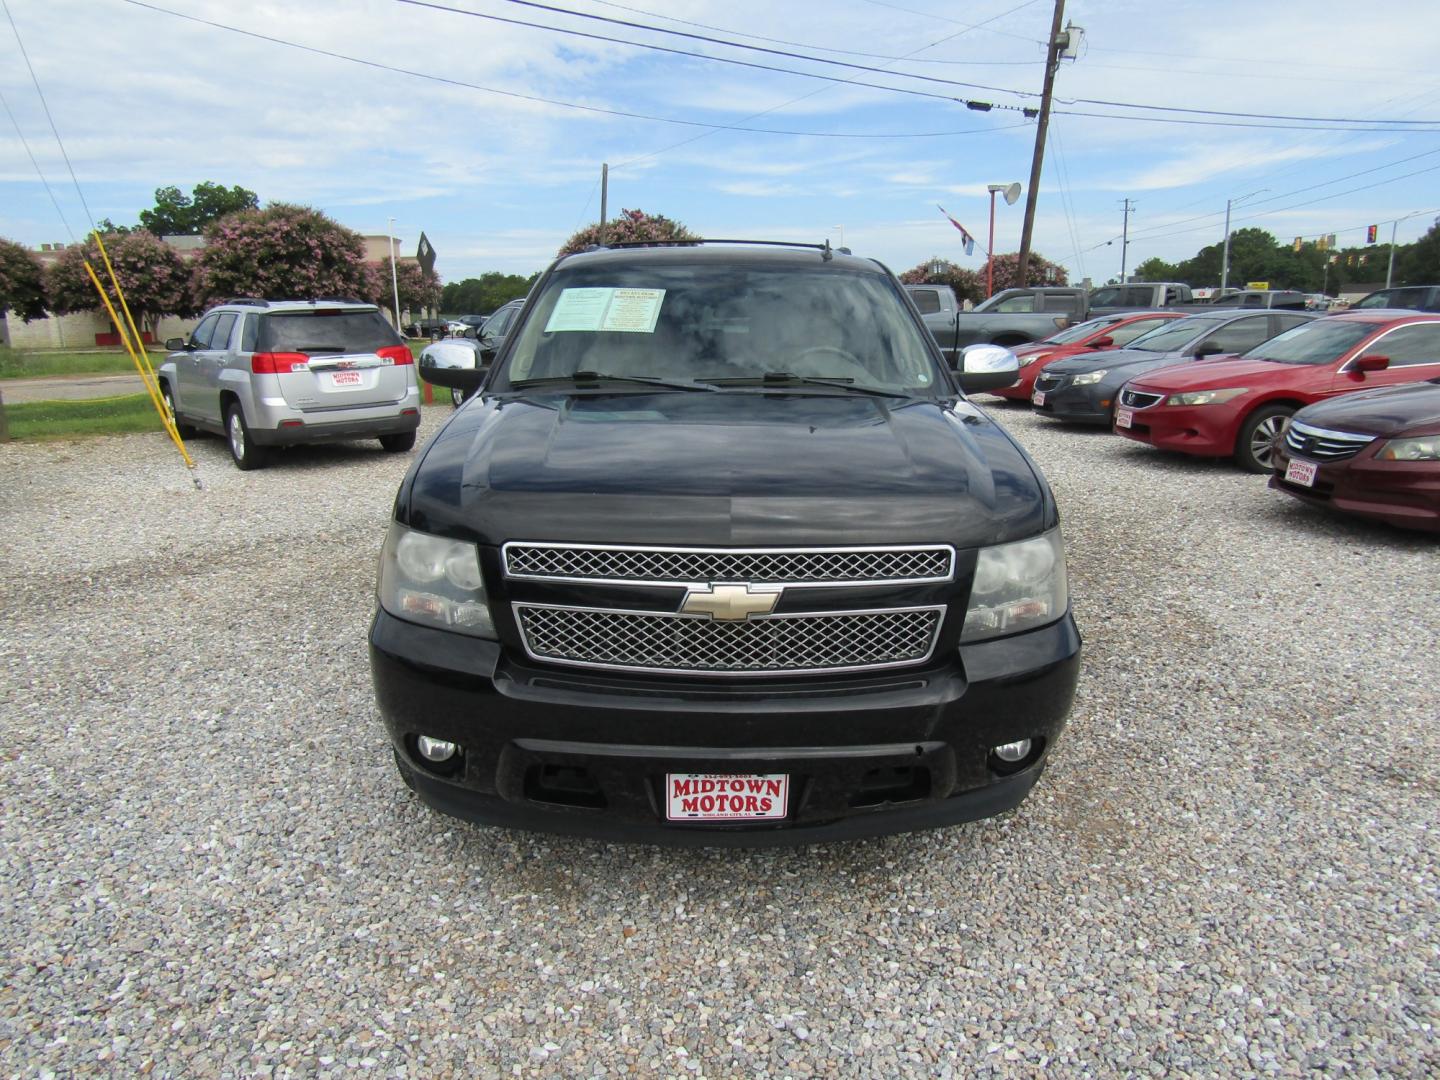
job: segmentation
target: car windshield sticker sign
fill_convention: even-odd
[[[664,289],[649,289],[591,287],[564,289],[545,326],[545,332],[602,332],[653,333],[665,293]]]

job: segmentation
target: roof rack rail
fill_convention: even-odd
[[[362,304],[373,306],[377,306],[368,301],[358,299],[353,297],[337,296],[318,296],[309,299],[313,302]]]
[[[771,246],[806,249],[819,251],[827,260],[833,256],[833,252],[838,251],[845,254],[850,254],[850,248],[832,248],[828,240],[823,243],[806,243],[786,241],[721,238],[711,238],[707,237],[688,240],[627,241],[587,247],[586,251],[641,247],[680,246],[695,246],[703,244],[738,244],[762,246]]]
[[[224,302],[233,305],[266,306],[271,302],[267,299],[254,297],[232,297]]]

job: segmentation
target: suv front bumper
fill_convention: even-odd
[[[1019,804],[1038,779],[1069,712],[1078,673],[1080,638],[1071,616],[1038,630],[971,646],[912,671],[894,670],[861,675],[738,681],[630,676],[559,669],[516,659],[496,643],[414,625],[379,610],[370,634],[372,676],[401,775],[425,802],[442,812],[486,824],[663,844],[742,846],[790,844],[885,834],[988,817]],[[662,792],[666,773],[784,773],[790,776],[788,815],[783,821],[739,824],[667,823]],[[420,734],[456,743],[462,753],[439,767],[427,762],[415,748]],[[995,759],[990,748],[1024,739],[1034,742],[1030,756],[1012,766]]]

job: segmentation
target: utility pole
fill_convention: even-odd
[[[1058,67],[1064,0],[1056,0],[1047,52],[1046,65],[1038,123],[1016,272],[1016,286],[1026,286],[1035,210],[1037,200],[1055,75]]]
[[[1398,219],[1392,222],[1392,234],[1390,246],[1385,287],[1390,288],[1392,283],[1395,253],[1396,233],[1398,226]]]
[[[608,163],[603,163],[602,167],[601,188],[599,242],[601,246],[605,246],[607,239],[607,211],[608,189]]]
[[[1123,286],[1126,282],[1126,270],[1128,250],[1128,218],[1133,209],[1132,200],[1126,198],[1123,202],[1123,208],[1124,216],[1122,230],[1122,258],[1120,276],[1120,282]]]
[[[1230,221],[1232,200],[1227,199],[1222,260],[1222,265],[1221,296],[1228,285],[1228,272],[1230,237]]]
[[[394,305],[395,329],[397,333],[401,333],[401,327],[400,308],[398,292],[398,273],[397,268],[394,229],[395,220],[392,216],[388,221],[389,228],[388,233],[392,274],[392,284]]]

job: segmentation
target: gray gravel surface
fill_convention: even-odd
[[[1440,547],[1434,540],[1314,512],[1226,465],[1165,456],[1101,432],[1071,431],[1002,406],[994,410],[1045,467],[1064,509],[1074,602],[1088,648],[1071,725],[1038,789],[1018,811],[992,822],[874,841],[759,852],[659,850],[487,830],[444,819],[418,804],[397,779],[369,685],[365,640],[375,560],[396,485],[412,455],[383,455],[373,443],[289,452],[274,469],[240,474],[215,439],[194,444],[207,488],[197,493],[160,435],[0,448],[0,984],[0,1072],[10,1075],[305,1076],[524,1076],[1433,1075],[1440,1070],[1437,869]],[[431,409],[422,436],[449,413]]]

